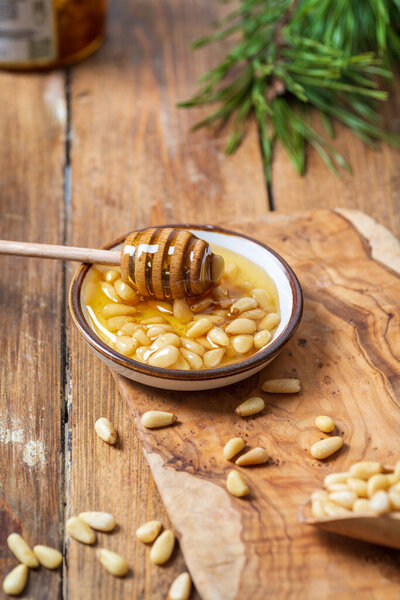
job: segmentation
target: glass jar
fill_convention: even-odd
[[[0,68],[26,70],[37,70],[65,65],[83,59],[99,47],[105,35],[107,0],[0,0]]]

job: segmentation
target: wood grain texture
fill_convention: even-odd
[[[379,151],[375,151],[364,144],[345,127],[335,123],[336,138],[331,143],[345,158],[353,168],[353,175],[344,173],[339,177],[335,176],[325,165],[317,153],[313,149],[308,149],[307,162],[307,171],[304,177],[298,176],[283,148],[277,144],[272,171],[272,185],[275,210],[290,212],[315,208],[332,208],[341,207],[363,211],[391,230],[395,235],[400,236],[400,155],[398,150],[382,144]],[[399,111],[400,107],[400,81],[398,76],[390,92],[390,97],[383,109],[384,126],[392,132],[400,133]],[[325,136],[327,132],[316,122],[318,130]]]
[[[400,575],[397,552],[314,530],[296,521],[298,508],[329,472],[346,470],[350,463],[366,458],[392,464],[399,458],[400,448],[397,432],[400,419],[399,393],[400,385],[399,366],[400,278],[389,253],[379,252],[378,246],[399,248],[389,232],[375,240],[376,224],[371,219],[368,226],[359,213],[352,214],[352,222],[338,213],[324,210],[289,216],[273,213],[255,222],[229,223],[230,227],[269,243],[293,265],[303,287],[305,302],[304,316],[298,331],[276,360],[259,375],[230,387],[210,392],[177,393],[145,388],[118,376],[119,384],[132,409],[137,428],[165,504],[180,538],[180,543],[198,590],[204,600],[284,598],[366,598],[373,600],[397,598]],[[232,436],[243,436],[249,447],[264,446],[271,455],[269,464],[241,470],[252,492],[248,499],[232,498],[225,489],[226,474],[233,466],[222,458],[222,446]],[[302,379],[303,391],[295,395],[264,395],[267,407],[263,415],[242,419],[234,414],[234,408],[246,398],[260,392],[260,384],[265,378],[294,377]],[[324,435],[315,428],[314,419],[317,414],[332,414],[345,441],[344,449],[324,463],[312,459],[308,448]],[[148,409],[172,410],[179,419],[176,425],[162,430],[144,430],[139,416]],[[364,221],[362,235],[356,228],[358,218]],[[380,262],[372,258],[371,247],[380,255]]]
[[[20,532],[30,544],[47,544],[62,550],[63,497],[62,448],[62,420],[63,416],[61,326],[63,315],[62,269],[59,264],[32,259],[0,256],[0,569],[1,577],[18,563],[7,547],[6,538],[12,532]],[[65,114],[64,76],[60,74],[34,76],[0,73],[1,96],[0,127],[3,136],[0,146],[0,237],[62,244],[63,224],[63,181]],[[42,570],[31,574],[26,593],[30,598],[58,598],[62,574]]]
[[[111,5],[109,39],[98,54],[71,72],[71,198],[68,204],[68,244],[98,246],[132,229],[172,222],[212,222],[226,214],[240,216],[245,202],[249,217],[263,215],[267,209],[267,198],[256,131],[253,127],[240,152],[229,162],[222,153],[226,140],[222,133],[211,138],[208,133],[190,134],[189,127],[201,114],[177,110],[174,103],[190,95],[194,81],[215,59],[211,51],[193,54],[188,49],[191,40],[205,31],[217,14],[215,3],[195,0],[167,3],[157,0],[132,2],[125,0]],[[170,564],[162,569],[149,563],[148,548],[135,541],[134,530],[147,519],[160,518],[167,527],[169,520],[143,457],[128,408],[119,397],[111,375],[83,344],[75,329],[68,332],[68,390],[69,406],[67,470],[68,474],[67,511],[71,515],[83,510],[107,510],[114,514],[121,527],[114,535],[99,535],[99,544],[123,554],[133,568],[130,576],[122,581],[113,578],[97,564],[93,549],[70,542],[67,553],[68,569],[64,595],[72,600],[113,599],[164,600],[171,580],[186,568],[178,550]],[[95,419],[108,416],[118,428],[122,445],[113,449],[96,438],[93,428]]]

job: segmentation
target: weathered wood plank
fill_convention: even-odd
[[[267,211],[267,200],[256,131],[252,128],[240,151],[229,161],[224,155],[225,133],[211,137],[207,132],[189,133],[190,126],[201,114],[176,110],[175,103],[193,92],[195,78],[213,65],[215,50],[192,54],[188,47],[191,40],[205,31],[216,14],[216,3],[197,0],[166,3],[159,0],[131,2],[112,3],[109,40],[101,51],[89,61],[78,66],[72,73],[71,98],[72,133],[72,194],[68,225],[68,243],[97,246],[135,227],[181,221],[212,222],[225,216],[259,216]],[[114,579],[97,566],[93,549],[70,543],[68,553],[68,595],[73,600],[130,598],[164,600],[170,581],[185,568],[179,551],[168,567],[161,569],[149,564],[147,549],[135,542],[134,531],[143,520],[158,517],[167,525],[168,519],[142,455],[128,408],[121,399],[110,374],[86,348],[73,329],[69,335],[71,412],[70,417],[70,485],[68,497],[68,512],[72,514],[85,509],[101,509],[113,512],[122,528],[111,536],[101,535],[100,543],[125,555],[133,568],[133,575],[122,582]],[[93,423],[100,416],[107,416],[117,424],[123,446],[111,449],[95,437]]]
[[[398,150],[382,144],[380,151],[375,151],[365,145],[348,130],[338,124],[334,124],[337,135],[332,144],[350,163],[354,172],[353,176],[346,173],[337,178],[324,164],[317,153],[310,149],[308,153],[308,166],[306,175],[302,177],[298,176],[282,147],[276,147],[272,173],[272,187],[276,210],[289,212],[320,207],[325,208],[343,207],[357,209],[369,214],[392,231],[396,235],[400,235],[400,198],[399,194],[400,184],[400,155]],[[400,129],[398,116],[400,107],[400,80],[397,79],[391,92],[391,96],[384,109],[385,125],[392,131],[400,133]]]
[[[6,537],[13,532],[19,532],[32,544],[43,543],[62,549],[63,493],[62,457],[63,450],[62,337],[61,329],[63,320],[62,264],[58,262],[1,256],[0,262],[0,569],[2,575],[16,565],[17,561],[6,546]],[[63,243],[63,178],[65,121],[64,78],[62,74],[29,76],[0,73],[1,102],[0,125],[2,140],[0,147],[0,238],[53,243]],[[58,598],[61,582],[61,572],[52,573],[42,569],[31,574],[27,592],[31,598]]]

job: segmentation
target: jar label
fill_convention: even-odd
[[[46,64],[56,58],[56,43],[53,4],[52,0],[0,0],[0,65],[6,63],[34,65]]]

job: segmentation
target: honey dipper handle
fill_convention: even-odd
[[[113,251],[57,245],[51,245],[36,243],[10,241],[8,240],[0,240],[0,254],[55,259],[112,265],[120,265],[120,251]]]

